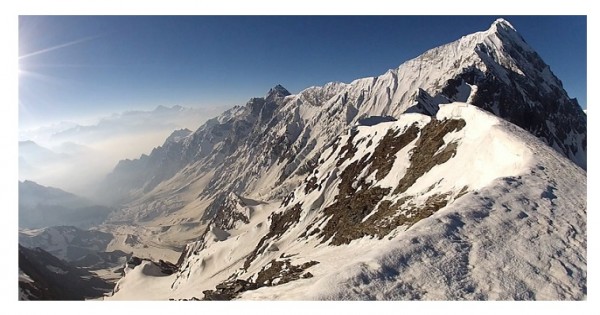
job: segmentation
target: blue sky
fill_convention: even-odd
[[[264,95],[270,87],[280,83],[294,93],[313,85],[321,85],[331,81],[349,82],[357,78],[378,75],[431,48],[455,40],[464,35],[486,29],[498,16],[372,16],[368,17],[320,16],[313,17],[293,16],[263,16],[229,17],[205,16],[21,16],[19,20],[19,125],[23,128],[54,122],[134,109],[150,109],[159,105],[206,106],[231,106],[244,103],[251,97]],[[577,97],[582,107],[586,108],[586,16],[502,16],[510,22],[542,57],[560,79],[571,97]]]

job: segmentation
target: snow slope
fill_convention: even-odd
[[[463,103],[443,105],[434,117],[418,114],[402,114],[397,121],[357,127],[338,139],[324,151],[313,171],[308,173],[297,188],[282,201],[243,203],[250,215],[248,223],[234,225],[228,230],[208,229],[204,237],[186,247],[177,274],[157,277],[137,266],[118,283],[119,289],[111,299],[226,298],[255,299],[424,299],[432,300],[463,299],[536,299],[540,300],[585,299],[587,293],[586,228],[586,172],[524,130],[477,108]],[[152,288],[150,295],[143,294],[141,283]]]
[[[366,299],[487,300],[556,300],[585,299],[587,294],[586,223],[586,200],[581,192],[585,190],[585,174],[563,158],[538,145],[532,147],[540,157],[526,174],[496,179],[490,186],[469,194],[413,227],[394,242],[361,252],[360,259],[345,266],[341,271],[334,265],[322,272],[323,277],[311,284],[294,283],[282,288],[272,287],[248,292],[242,295],[241,299],[353,299],[362,300]]]

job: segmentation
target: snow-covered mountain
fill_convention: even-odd
[[[83,230],[73,226],[53,226],[51,227],[36,229],[21,229],[19,232],[19,244],[28,248],[41,248],[58,258],[67,261],[74,261],[83,258],[87,255],[105,251],[108,245],[113,238],[111,234],[93,230]]]
[[[120,250],[109,250],[108,246],[113,242],[115,238],[112,234],[95,230],[84,230],[71,226],[55,226],[39,229],[19,229],[19,246],[34,250],[38,249],[61,260],[66,264],[72,267],[82,268],[93,273],[105,281],[109,282],[114,284],[122,275],[123,266],[132,256],[131,252],[124,252]]]
[[[160,189],[159,184],[171,179],[170,187],[182,188],[195,182],[205,181],[201,188],[205,195],[218,191],[277,196],[288,192],[282,180],[301,174],[312,165],[328,144],[350,126],[367,117],[374,116],[398,116],[406,112],[436,113],[438,104],[454,101],[467,102],[491,112],[528,130],[585,169],[586,165],[586,116],[573,98],[571,100],[549,68],[506,20],[498,19],[488,30],[465,36],[454,42],[431,50],[380,76],[355,80],[349,84],[331,83],[321,87],[311,87],[293,96],[281,86],[274,87],[264,98],[251,99],[244,107],[236,107],[209,121],[177,144],[167,143],[149,155],[133,161],[122,161],[109,176],[105,184],[107,195],[133,201],[156,188],[158,192],[166,192],[167,188]]]
[[[189,134],[174,134],[161,146],[139,159],[121,161],[103,184],[102,195],[124,205],[101,229],[116,236],[108,247],[150,258],[173,260],[174,252],[184,249],[177,262],[178,272],[168,275],[156,271],[156,264],[146,260],[125,269],[126,275],[119,282],[112,299],[466,299],[583,299],[587,296],[586,225],[586,117],[575,99],[571,100],[549,68],[507,21],[499,19],[489,28],[427,52],[380,76],[310,88],[294,95],[278,84],[263,97],[251,99],[245,106],[234,107]]]

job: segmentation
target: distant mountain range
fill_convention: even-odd
[[[215,108],[204,108],[200,109],[185,107],[177,105],[169,107],[161,105],[152,110],[145,111],[141,110],[122,112],[99,118],[98,122],[90,124],[83,124],[71,122],[67,122],[26,130],[20,130],[20,136],[21,141],[31,140],[42,143],[49,143],[56,144],[65,142],[92,143],[109,138],[122,136],[130,133],[153,132],[160,130],[171,130],[188,126],[197,126],[205,120],[219,113],[223,109]]]
[[[91,198],[95,198],[92,188],[108,174],[121,158],[138,156],[162,143],[165,137],[175,130],[196,127],[209,118],[214,116],[219,112],[214,108],[188,108],[176,105],[171,107],[160,106],[150,111],[130,111],[111,115],[100,119],[97,123],[88,125],[72,123],[62,123],[30,130],[20,130],[19,155],[19,179],[35,181],[47,185],[58,187]]]
[[[56,188],[43,186],[31,181],[19,182],[19,227],[32,229],[60,225],[72,225],[85,228],[102,223],[114,209],[105,206],[97,205],[86,199]]]

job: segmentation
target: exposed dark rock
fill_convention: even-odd
[[[143,260],[140,258],[136,256],[132,256],[127,262],[128,265],[133,266],[137,266],[141,264]]]
[[[282,200],[281,207],[287,207],[295,198],[294,192],[292,191]]]
[[[447,81],[446,86],[442,89],[442,93],[448,97],[449,99],[453,99],[454,97],[458,92],[457,86],[458,87],[462,84],[462,80],[458,79],[451,79]]]
[[[326,159],[332,158],[330,157],[336,152],[338,147],[339,147],[341,141],[341,137],[337,137],[329,147],[332,149],[329,155]]]
[[[379,237],[381,239],[399,226],[405,226],[409,227],[423,219],[429,217],[438,210],[447,205],[451,192],[444,194],[437,194],[430,196],[422,206],[418,207],[408,201],[409,197],[402,198],[393,204],[388,201],[382,202],[375,213],[364,222],[357,228],[363,230],[365,234]]]
[[[209,233],[212,229],[217,229],[225,232],[235,228],[239,223],[248,224],[250,221],[250,211],[249,206],[244,199],[232,192],[218,194],[208,207],[206,209],[203,216],[203,220],[208,220],[208,224],[196,242],[202,244],[193,251],[197,253],[205,247]],[[184,259],[191,254],[186,246],[183,253],[179,257],[177,265],[180,266]]]
[[[272,101],[276,99],[274,98],[280,98],[291,95],[291,93],[281,85],[277,84],[275,87],[271,88],[267,94],[266,99],[268,101]]]
[[[203,291],[204,295],[203,300],[210,300],[217,301],[230,300],[234,299],[237,295],[244,291],[253,290],[259,287],[255,284],[241,279],[237,279],[232,281],[226,281],[217,285],[215,290],[207,290]]]
[[[420,129],[415,125],[411,125],[408,129],[401,133],[399,130],[394,130],[390,129],[380,142],[373,152],[372,163],[370,168],[371,172],[377,169],[376,178],[378,180],[385,178],[391,169],[395,161],[395,154],[415,139],[417,138]]]
[[[247,214],[249,212],[242,212],[238,211],[238,207],[244,209],[248,209],[248,205],[238,196],[231,192],[226,199],[217,207],[217,211],[212,217],[212,223],[218,228],[226,231],[234,228],[238,222],[243,223],[248,225],[250,218]]]
[[[300,167],[298,169],[295,173],[297,175],[302,176],[310,172],[316,168],[319,163],[319,160],[320,154],[316,154],[303,165]]]
[[[455,199],[457,199],[461,197],[467,193],[468,191],[468,186],[464,186],[459,192],[456,196]]]
[[[313,191],[319,187],[319,185],[317,182],[318,180],[316,176],[313,176],[306,182],[304,190],[305,194],[308,194]]]
[[[452,119],[440,121],[432,118],[432,121],[426,125],[421,130],[421,134],[412,152],[410,160],[410,165],[405,174],[394,191],[394,195],[405,191],[414,184],[416,180],[436,165],[443,164],[456,154],[456,143],[447,144],[445,148],[440,152],[437,151],[444,145],[444,136],[451,132],[461,130],[466,124],[464,120],[460,120]]]
[[[183,264],[190,253],[190,248],[189,244],[184,247],[184,248],[175,265],[179,268],[180,268],[184,265]]]
[[[135,246],[141,243],[140,242],[138,235],[128,234],[125,239],[124,242],[129,245],[134,246]]]
[[[159,267],[161,272],[162,273],[166,275],[170,275],[178,271],[179,270],[179,266],[170,262],[162,260],[157,261],[159,262],[152,261],[151,259],[136,257],[138,256],[132,256],[127,263],[127,267],[134,268],[139,265],[144,261],[148,261],[155,265]]]
[[[350,136],[347,141],[345,145],[340,148],[340,151],[338,155],[341,156],[336,163],[336,166],[341,166],[347,159],[351,159],[354,155],[358,149],[353,145],[353,141],[358,132],[357,130],[351,129],[350,134]]]
[[[178,269],[179,269],[177,265],[163,260],[158,260],[160,261],[156,264],[160,267],[162,273],[167,274],[165,275],[170,275],[178,271]]]
[[[444,100],[444,103],[447,103],[447,98],[442,95],[436,98],[433,97],[423,89],[419,88],[415,98],[415,104],[407,109],[404,113],[418,113],[430,116],[435,116],[439,108],[440,99]]]
[[[377,203],[390,192],[389,188],[372,187],[372,188],[361,190],[345,198],[341,197],[338,201],[325,209],[324,214],[331,217],[320,234],[323,238],[323,242],[331,238],[331,245],[337,245],[346,244],[353,240],[364,236],[363,232],[354,228],[374,209]]]
[[[513,123],[523,128],[550,145],[585,169],[588,162],[576,158],[579,149],[587,150],[587,121],[584,113],[576,100],[569,98],[560,81],[551,72],[549,68],[536,52],[524,50],[519,44],[514,43],[510,36],[505,37],[501,34],[506,41],[504,53],[508,54],[515,62],[516,67],[527,74],[518,73],[511,69],[490,67],[491,71],[483,75],[476,76],[473,83],[477,85],[478,89],[472,100],[473,104]],[[498,63],[493,54],[483,45],[479,45],[475,50],[486,63]],[[567,145],[567,138],[570,133],[584,135],[581,143],[576,143],[572,146]],[[502,79],[502,71],[508,76],[510,84]]]
[[[390,191],[390,189],[373,186],[365,182],[364,178],[376,171],[377,180],[383,179],[390,171],[395,160],[395,154],[407,145],[417,137],[419,129],[416,125],[412,125],[403,131],[389,131],[374,150],[372,156],[366,155],[348,165],[340,175],[341,181],[338,187],[339,191],[335,203],[324,209],[325,216],[331,217],[320,233],[323,242],[331,238],[331,245],[337,245],[348,243],[354,239],[364,236],[363,231],[357,231],[354,227],[359,224]],[[366,167],[370,167],[368,173],[362,178],[357,178]],[[347,142],[346,147],[353,147],[351,142]],[[338,162],[338,166],[342,164]]]
[[[396,121],[397,119],[393,117],[389,116],[371,116],[363,118],[362,118],[358,120],[358,124],[362,126],[373,126],[381,123],[388,122]]]
[[[302,211],[302,204],[298,203],[289,209],[280,213],[274,213],[270,215],[270,222],[269,232],[261,239],[256,247],[248,256],[244,263],[244,268],[247,269],[256,257],[267,249],[266,242],[269,240],[273,240],[279,237],[289,229],[290,227],[298,222]]]
[[[319,263],[316,261],[310,261],[298,266],[299,265],[292,265],[289,259],[281,261],[272,260],[267,266],[262,268],[257,274],[256,283],[257,287],[279,285],[296,280],[299,280],[304,270]],[[275,283],[273,281],[277,279],[280,279]]]
[[[196,297],[192,297],[188,299],[184,298],[180,299],[177,299],[169,298],[169,301],[200,301],[202,300]]]
[[[255,277],[253,275],[246,280],[238,279],[230,279],[217,285],[214,290],[203,290],[204,296],[203,300],[231,300],[235,298],[241,293],[245,291],[255,290],[265,286],[274,286],[279,285],[300,279],[306,279],[314,276],[309,272],[304,273],[305,270],[319,263],[316,261],[309,261],[299,265],[292,265],[288,258],[283,260],[273,260],[261,269],[256,275],[256,281],[250,280]]]
[[[400,225],[411,224],[420,219],[431,215],[443,203],[435,198],[428,200],[427,205],[418,209],[401,209],[402,203],[391,205],[390,201],[385,201],[376,209],[381,200],[392,191],[388,188],[382,188],[366,182],[364,178],[375,172],[377,181],[385,178],[391,169],[395,160],[395,154],[419,136],[411,155],[411,164],[393,194],[401,193],[414,184],[417,179],[436,165],[444,163],[456,153],[456,143],[449,143],[440,151],[444,144],[444,136],[451,132],[461,130],[465,125],[465,120],[448,120],[440,121],[433,119],[420,130],[416,125],[412,125],[402,132],[398,130],[389,130],[370,156],[368,154],[348,165],[340,175],[341,181],[338,187],[339,192],[334,203],[323,210],[327,222],[322,230],[308,230],[313,226],[314,222],[309,225],[303,236],[312,235],[319,232],[323,242],[331,240],[330,245],[336,245],[347,244],[353,240],[368,235],[377,236],[381,238]],[[401,210],[407,212],[406,216],[396,216],[396,212]],[[376,212],[366,220],[362,222],[372,211]],[[358,177],[368,166],[368,172]],[[346,146],[353,146],[350,141]]]

